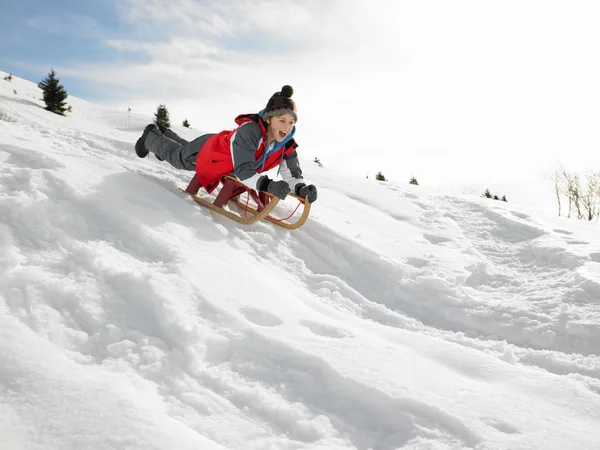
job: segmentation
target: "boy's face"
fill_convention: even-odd
[[[295,124],[295,120],[293,116],[288,113],[284,114],[270,117],[267,122],[269,125],[268,133],[269,135],[269,142],[275,141],[282,142],[285,138],[291,131]]]

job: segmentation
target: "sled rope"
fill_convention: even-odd
[[[299,207],[301,203],[298,203],[296,207],[292,213],[287,217],[279,219],[275,218],[272,218],[272,220],[282,222],[280,221],[284,221],[290,218],[295,214]]]
[[[281,222],[285,221],[291,218],[297,211],[300,206],[301,202],[299,202],[294,210],[288,217],[282,218],[275,218],[271,217],[270,220],[274,221]],[[244,218],[248,218],[247,212],[248,214],[248,212],[250,196],[248,194],[246,201],[244,211]]]
[[[244,213],[244,217],[247,218],[248,218],[248,216],[247,214],[249,205],[250,195],[247,195],[247,198]]]

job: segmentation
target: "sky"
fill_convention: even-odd
[[[156,449],[259,450],[422,450],[495,449],[590,450],[600,448],[600,241],[597,222],[571,220],[475,195],[446,195],[433,188],[349,176],[301,157],[306,179],[318,186],[319,194],[306,223],[292,232],[266,222],[243,226],[197,205],[182,191],[191,175],[152,158],[138,159],[132,146],[150,117],[71,97],[73,112],[64,117],[45,111],[35,84],[15,77],[11,82],[0,80],[0,433],[2,450]],[[279,203],[274,215],[284,218],[296,206],[291,199]],[[174,127],[181,135],[192,139],[199,131]]]
[[[285,84],[293,85],[299,114],[297,139],[303,151],[342,173],[371,177],[381,170],[388,179],[406,182],[414,175],[420,183],[454,192],[481,193],[486,187],[518,204],[556,210],[546,177],[561,163],[571,171],[599,170],[600,62],[595,56],[600,52],[600,5],[595,1],[458,1],[334,0],[326,2],[311,0],[250,1],[132,0],[84,2],[68,1],[46,2],[29,0],[2,4],[0,23],[0,69],[36,82],[42,79],[52,66],[71,95],[151,116],[159,104],[166,104],[175,123],[188,119],[194,129],[207,133],[233,128],[235,115],[262,110],[270,96]]]

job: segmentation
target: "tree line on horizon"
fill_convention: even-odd
[[[160,104],[157,108],[157,110],[154,114],[154,122],[157,126],[162,127],[169,128],[171,125],[170,120],[170,116],[169,112],[167,108],[164,104]],[[182,123],[182,126],[186,128],[190,128],[190,124],[186,117]]]
[[[482,195],[483,197],[495,200],[500,200],[506,202],[507,202],[506,194],[501,197],[495,194],[490,194],[492,193],[488,190],[490,189],[486,189]]]
[[[378,181],[388,181],[388,180],[385,176],[380,170],[375,176],[375,179]],[[409,184],[414,185],[419,185],[418,180],[413,176],[412,176],[409,181]],[[367,174],[367,179],[369,178]]]
[[[43,96],[43,100],[46,106],[45,110],[64,116],[66,112],[72,112],[72,107],[67,105],[68,93],[58,78],[54,69],[51,69],[47,76],[43,80],[38,83],[38,87],[42,90]],[[154,123],[167,127],[171,127],[169,114],[168,110],[164,104],[158,106],[155,114]],[[182,126],[189,128],[191,123],[186,119],[182,122]],[[3,78],[6,81],[12,81],[12,73]],[[128,112],[131,112],[131,108],[128,108]]]

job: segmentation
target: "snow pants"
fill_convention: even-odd
[[[176,168],[191,171],[195,171],[195,164],[196,158],[202,146],[208,138],[215,134],[204,134],[191,141],[187,141],[168,128],[163,134],[158,131],[148,133],[145,142],[145,147],[151,152],[155,154]]]

